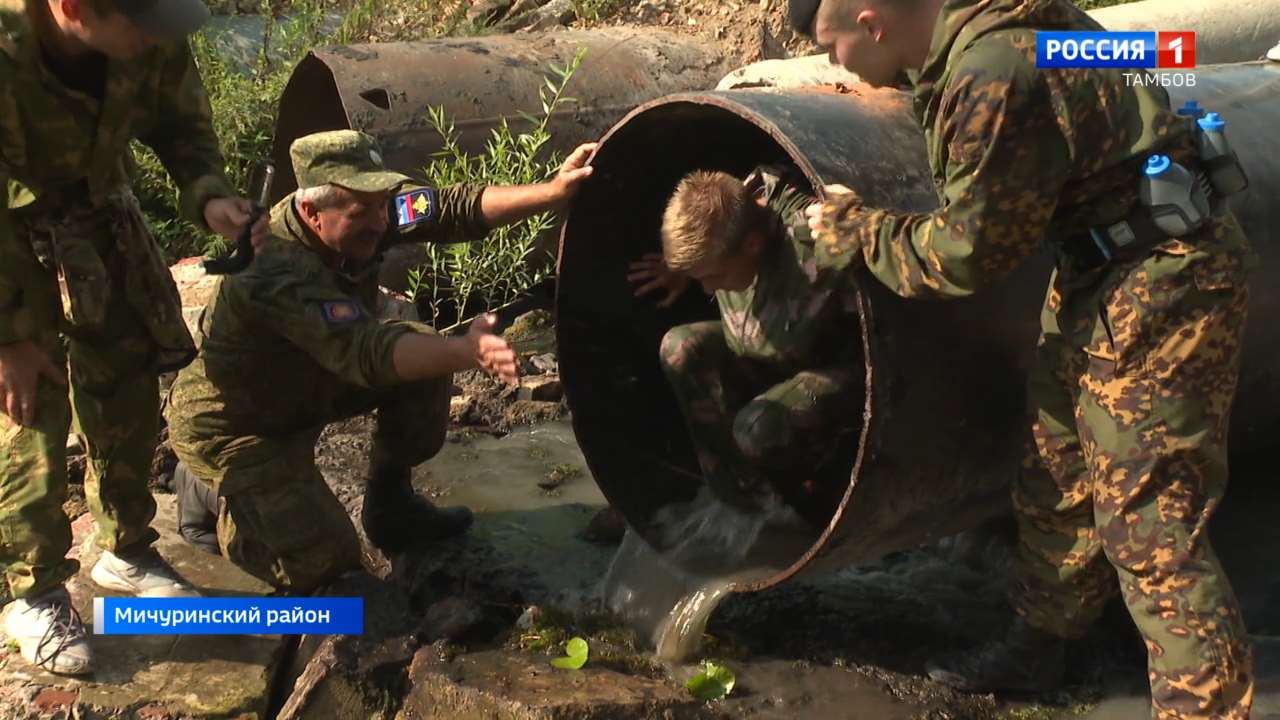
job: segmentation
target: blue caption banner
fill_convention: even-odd
[[[147,598],[103,597],[94,599],[94,633],[106,635],[226,635],[362,634],[364,627],[363,597],[320,598]]]
[[[1036,43],[1037,67],[1044,68],[1156,68],[1158,62],[1157,33],[1146,31],[1036,31]]]

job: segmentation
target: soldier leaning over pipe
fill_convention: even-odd
[[[0,560],[15,600],[6,610],[4,628],[25,659],[53,672],[76,674],[91,670],[91,652],[62,583],[78,571],[77,561],[66,558],[72,531],[61,506],[66,494],[66,440],[72,416],[88,458],[84,490],[97,524],[96,543],[104,552],[90,574],[98,586],[147,597],[195,594],[152,550],[155,503],[146,486],[159,426],[158,373],[189,363],[196,351],[181,315],[177,291],[130,188],[130,141],[136,138],[154,149],[180,190],[183,215],[233,240],[247,219],[248,201],[236,197],[225,176],[205,92],[184,38],[206,20],[209,12],[199,0],[3,0],[0,4],[0,183],[8,200],[0,205],[0,430]],[[266,236],[266,222],[255,227],[260,240]]]
[[[1008,275],[1047,241],[1059,260],[1042,311],[1042,332],[1028,390],[1034,407],[1032,459],[1012,490],[1021,536],[1011,575],[1010,597],[1019,617],[1006,638],[981,651],[936,661],[931,676],[969,690],[1044,689],[1062,681],[1062,638],[1081,634],[1119,582],[1126,605],[1147,643],[1154,718],[1246,718],[1253,696],[1251,656],[1237,601],[1208,539],[1207,524],[1227,485],[1227,424],[1237,380],[1247,298],[1246,275],[1255,258],[1238,224],[1219,199],[1198,228],[1189,210],[1183,232],[1160,226],[1166,207],[1145,207],[1143,162],[1158,152],[1193,170],[1205,168],[1196,125],[1170,111],[1167,93],[1155,87],[1128,87],[1117,69],[1037,69],[1034,29],[1101,29],[1067,0],[792,0],[793,23],[829,50],[832,59],[876,86],[892,83],[905,70],[925,137],[942,207],[931,213],[904,213],[864,207],[856,193],[835,194],[808,210],[823,273],[849,273],[864,267],[895,293],[910,298],[966,296]],[[1197,187],[1188,181],[1182,193],[1193,198]],[[1159,157],[1149,169],[1164,173]]]
[[[360,542],[344,507],[332,494],[314,463],[314,448],[322,428],[330,422],[378,410],[361,521],[371,542],[390,553],[411,543],[465,532],[473,517],[467,508],[438,509],[412,490],[411,468],[435,455],[445,441],[452,373],[478,366],[512,383],[517,378],[514,352],[492,331],[492,317],[477,318],[466,337],[440,337],[424,324],[379,321],[374,317],[381,252],[391,245],[412,242],[455,242],[481,239],[489,229],[565,205],[592,170],[583,166],[592,144],[577,148],[552,181],[534,186],[430,188],[411,184],[409,177],[386,170],[373,137],[351,130],[313,134],[294,141],[290,154],[301,189],[279,202],[271,212],[271,236],[248,271],[224,278],[200,319],[200,355],[175,380],[166,409],[172,445],[181,462],[175,473],[181,533],[210,552],[222,552],[243,569],[284,591],[306,593],[361,563]]]
[[[692,279],[717,298],[721,320],[680,325],[665,333],[660,350],[661,364],[680,403],[708,483],[716,496],[741,507],[756,508],[769,481],[790,505],[802,511],[813,509],[817,519],[830,503],[812,494],[821,484],[814,481],[848,443],[839,420],[863,393],[860,347],[845,330],[857,315],[851,286],[842,278],[821,284],[813,283],[814,249],[802,212],[814,199],[783,180],[783,169],[759,168],[744,182],[724,172],[693,172],[681,181],[665,209],[662,226],[663,255],[649,255],[632,266],[637,295],[665,289],[660,305],[671,305]]]

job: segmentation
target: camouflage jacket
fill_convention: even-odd
[[[387,388],[400,382],[393,365],[392,347],[401,336],[416,329],[412,322],[380,322],[376,316],[380,256],[356,269],[334,264],[329,253],[299,219],[291,194],[271,209],[271,236],[247,271],[221,279],[199,321],[200,351],[194,362],[180,372],[171,392],[166,415],[175,432],[186,438],[280,434],[310,428],[332,420],[353,388]],[[432,191],[439,207],[431,220],[399,229],[393,221],[381,249],[406,242],[456,242],[481,238],[487,233],[480,210],[481,188],[458,186]],[[402,195],[422,189],[405,186]],[[394,219],[395,198],[388,207]]]
[[[66,87],[48,67],[25,12],[15,0],[5,0],[0,6],[0,185],[6,190],[6,202],[0,206],[0,254],[8,255],[16,241],[12,213],[42,214],[61,213],[70,203],[79,208],[103,206],[129,184],[132,164],[129,142],[136,138],[153,148],[181,191],[183,216],[203,226],[203,208],[209,198],[235,195],[224,174],[224,165],[211,124],[211,108],[186,44],[156,47],[129,61],[108,60],[102,100]],[[0,268],[0,343],[26,339],[13,320],[20,307],[24,279],[7,266]]]
[[[924,68],[908,73],[914,86],[914,109],[924,131],[941,207],[930,214],[859,208],[854,197],[829,204],[835,232],[824,234],[817,250],[820,266],[839,270],[849,266],[852,253],[860,250],[871,273],[901,296],[964,296],[1005,276],[1047,241],[1059,247],[1080,239],[1090,226],[1121,220],[1136,202],[1142,162],[1156,150],[1181,158],[1194,152],[1189,122],[1170,111],[1167,93],[1158,87],[1128,87],[1118,69],[1037,69],[1034,30],[1097,30],[1102,28],[1067,0],[948,0],[943,6]]]
[[[839,362],[848,353],[849,329],[855,322],[842,323],[836,316],[853,312],[853,290],[844,278],[836,277],[817,282],[814,248],[803,212],[815,199],[783,183],[774,176],[769,175],[761,191],[772,211],[773,225],[769,230],[770,241],[761,258],[757,277],[751,286],[741,291],[718,291],[716,295],[726,339],[731,350],[740,356],[777,365],[792,371]]]

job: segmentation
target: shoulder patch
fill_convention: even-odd
[[[430,188],[421,188],[399,194],[394,198],[397,226],[400,230],[434,220],[438,214],[438,199],[437,190]]]
[[[329,301],[321,303],[322,316],[329,326],[338,326],[352,323],[364,319],[365,314],[361,306],[353,301]]]

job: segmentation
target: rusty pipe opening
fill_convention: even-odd
[[[806,192],[821,184],[821,176],[783,131],[764,118],[713,95],[698,95],[684,101],[668,99],[638,109],[607,134],[591,163],[597,170],[566,221],[561,250],[557,306],[561,366],[578,439],[604,494],[627,518],[631,526],[659,551],[667,549],[653,519],[662,508],[692,501],[703,482],[681,411],[659,364],[659,344],[666,331],[679,324],[719,318],[715,300],[692,286],[672,308],[659,309],[651,298],[635,298],[626,277],[628,263],[650,252],[661,252],[659,236],[662,211],[678,180],[694,169],[724,170],[741,178],[761,163],[792,165],[809,180]],[[792,502],[809,527],[798,535],[793,528],[756,544],[753,554],[740,562],[753,570],[739,584],[765,586],[782,581],[800,569],[824,542],[857,480],[856,457],[866,438],[863,418],[872,412],[869,402],[850,411],[847,442],[827,471],[814,478],[816,490]],[[695,568],[699,574],[741,574],[742,567],[703,567]],[[866,349],[865,332],[856,325],[849,328],[850,344]]]

